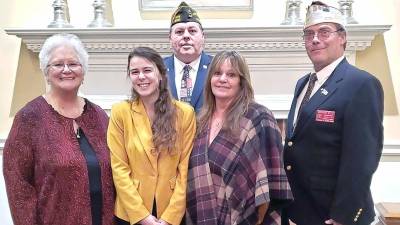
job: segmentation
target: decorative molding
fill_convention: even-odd
[[[118,102],[129,99],[129,96],[127,95],[82,95],[82,97],[84,97],[88,99],[92,102],[98,105],[107,112],[108,112],[108,114],[111,109],[112,105]]]
[[[382,154],[381,161],[390,162],[400,162],[400,141],[398,140],[385,140],[384,143],[383,150]]]
[[[5,139],[0,138],[0,155],[2,155],[5,143]]]
[[[40,51],[41,46],[44,40],[49,36],[55,33],[62,32],[67,32],[77,34],[85,44],[89,52],[106,52],[125,53],[137,46],[146,46],[154,48],[162,54],[170,53],[170,47],[168,37],[169,29],[153,28],[149,29],[145,28],[100,28],[96,29],[84,28],[65,28],[61,29],[6,29],[7,34],[20,37],[30,50],[36,52]],[[281,52],[304,53],[304,44],[301,36],[302,26],[278,26],[274,27],[248,27],[226,28],[205,28],[205,32],[207,37],[205,50],[212,53],[222,49],[234,49],[244,52],[248,51],[261,53],[270,52],[276,53]],[[356,51],[363,50],[370,46],[375,35],[380,34],[390,29],[390,25],[351,25],[347,26],[348,36],[347,51]]]
[[[258,103],[263,105],[272,111],[276,119],[286,119],[290,108],[293,95],[255,95],[255,99]]]

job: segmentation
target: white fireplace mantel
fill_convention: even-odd
[[[48,28],[44,29],[6,29],[7,34],[19,36],[31,51],[37,52],[40,51],[41,45],[47,37],[55,33],[64,32],[77,34],[85,44],[90,53],[125,53],[138,46],[148,46],[156,49],[162,54],[170,54],[170,47],[168,37],[169,29],[151,28],[146,29],[126,28],[87,28],[51,29]],[[211,53],[225,49],[233,49],[245,52],[304,52],[304,46],[302,38],[302,26],[279,26],[275,27],[246,27],[224,28],[205,28],[206,42],[206,50]],[[347,27],[348,35],[347,51],[358,51],[363,50],[369,46],[375,35],[382,33],[390,29],[390,25],[350,25]]]
[[[265,105],[272,110],[277,118],[285,118],[289,109],[293,90],[297,79],[312,69],[312,65],[306,54],[302,38],[302,26],[278,26],[274,27],[255,27],[205,28],[205,34],[206,38],[205,51],[213,55],[220,50],[239,50],[246,58],[251,71],[252,81],[256,94],[256,100]],[[47,37],[55,33],[64,32],[73,33],[79,36],[85,45],[90,55],[89,64],[89,70],[81,90],[85,95],[106,109],[110,108],[111,104],[124,98],[129,94],[129,83],[126,77],[127,54],[136,46],[147,46],[155,49],[164,56],[171,54],[168,35],[169,29],[151,28],[142,29],[130,28],[89,28],[49,29],[6,29],[7,34],[20,37],[30,51],[39,52],[44,41]],[[362,51],[369,47],[375,36],[390,29],[390,25],[351,25],[346,28],[348,32],[347,41],[346,56],[350,63],[354,64],[356,51]]]

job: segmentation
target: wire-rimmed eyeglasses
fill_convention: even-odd
[[[76,62],[73,62],[69,63],[57,63],[49,64],[47,67],[57,71],[63,71],[65,68],[66,66],[69,70],[73,71],[77,71],[81,69],[82,67],[82,65],[80,63]]]
[[[303,36],[302,36],[304,41],[309,42],[311,42],[317,35],[318,40],[319,40],[323,41],[328,39],[331,35],[333,33],[339,32],[343,30],[341,29],[339,29],[334,31],[323,29],[321,29],[316,32],[312,31],[304,31]]]

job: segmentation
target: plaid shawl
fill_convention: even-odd
[[[208,130],[200,132],[195,141],[189,164],[187,204],[187,224],[208,225],[255,224],[257,220],[257,206],[269,202],[269,208],[262,224],[280,224],[280,209],[293,199],[283,166],[282,153],[282,142],[280,132],[275,119],[270,111],[257,103],[252,103],[240,122],[240,134],[235,138],[223,129],[208,147]]]

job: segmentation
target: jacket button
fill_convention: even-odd
[[[286,170],[290,171],[292,169],[291,165],[287,165],[286,168]]]
[[[290,148],[293,144],[293,143],[294,142],[290,141],[287,143]]]

